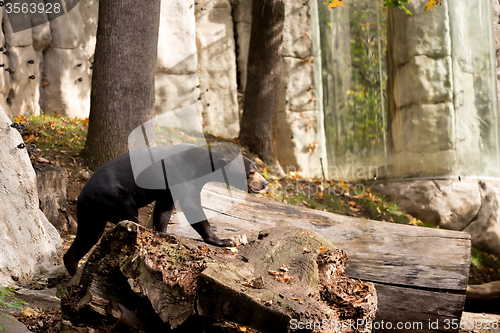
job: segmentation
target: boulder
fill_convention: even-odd
[[[10,67],[10,62],[8,56],[0,53],[0,60],[2,67],[0,67],[0,93],[4,95],[3,101],[6,101],[6,96],[8,96],[11,85],[10,76],[8,72],[4,70]]]
[[[399,204],[408,213],[422,220],[446,229],[464,231],[470,233],[472,241],[472,245],[490,253],[500,255],[500,180],[477,180],[468,178],[460,180],[456,179],[444,180],[427,180],[380,182],[371,186],[371,190],[378,193]]]
[[[35,51],[44,51],[50,44],[52,40],[51,32],[50,27],[50,23],[48,22],[34,27],[33,26],[32,31],[33,47]]]
[[[30,332],[26,326],[13,317],[9,316],[4,317],[0,316],[0,324],[4,327],[6,332],[25,333],[30,333]]]
[[[190,4],[180,0],[171,1],[163,0],[161,4],[160,22],[157,61],[155,79],[155,111],[156,115],[161,115],[176,109],[191,105],[196,104],[200,95],[199,82],[197,71],[197,63],[198,57],[196,43],[196,29],[194,11],[194,4]]]
[[[281,72],[281,82],[280,91],[277,109],[279,111],[287,110],[296,112],[309,111],[315,110],[314,73],[313,65],[310,61],[298,58],[288,57],[283,57]]]
[[[478,184],[480,194],[481,208],[477,214],[467,227],[462,230],[468,232],[470,232],[472,239],[472,245],[491,253],[498,255],[500,255],[500,181],[496,180],[479,180]]]
[[[36,176],[26,150],[15,148],[23,141],[18,131],[8,126],[11,122],[3,110],[0,110],[0,145],[6,149],[0,150],[0,244],[0,284],[8,286],[29,281],[34,275],[55,265],[59,264],[62,244],[58,232],[48,221],[44,214],[40,212],[36,184]]]
[[[21,47],[28,46],[32,45],[33,40],[32,39],[32,28],[14,32],[10,21],[9,16],[4,10],[5,7],[2,7],[0,13],[4,14],[3,15],[3,25],[7,49],[10,49],[12,47]],[[4,46],[3,44],[0,46]]]

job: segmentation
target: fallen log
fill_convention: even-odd
[[[281,203],[240,193],[233,190],[231,198],[225,189],[207,184],[202,192],[202,204],[217,234],[223,237],[245,234],[249,237],[261,230],[277,226],[290,226],[299,227],[313,231],[349,253],[346,272],[347,277],[373,282],[377,291],[378,299],[378,308],[374,325],[383,331],[389,329],[393,332],[457,332],[450,323],[459,322],[463,311],[470,263],[470,235],[464,232],[419,227],[355,218]],[[184,237],[199,238],[196,233],[185,219],[182,213],[174,216],[174,223],[169,228],[169,233]],[[229,202],[235,202],[230,209]]]
[[[483,301],[496,299],[500,298],[500,280],[491,282],[479,285],[467,285],[466,296],[467,300],[478,300]]]
[[[134,332],[159,331],[175,328],[186,329],[190,319],[198,315],[229,321],[264,332],[289,332],[296,329],[310,331],[323,329],[332,332],[371,332],[370,324],[375,316],[377,305],[377,295],[372,283],[361,282],[345,277],[346,252],[336,248],[322,237],[301,228],[279,227],[262,231],[254,241],[231,251],[211,246],[195,240],[156,233],[129,221],[123,221],[104,236],[91,254],[80,277],[76,276],[62,299],[61,332],[77,331],[85,327],[108,332],[130,331]]]

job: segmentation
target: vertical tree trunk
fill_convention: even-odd
[[[396,106],[394,96],[394,90],[396,69],[393,57],[394,28],[393,15],[393,9],[388,9],[387,22],[387,47],[386,51],[387,73],[388,78],[387,82],[387,86],[386,90],[388,98],[388,107],[387,116],[386,123],[387,121],[386,132],[387,148],[388,152],[394,152],[394,147],[392,135],[392,122],[395,118]]]
[[[155,97],[154,80],[157,52],[160,10],[160,0],[137,1],[129,0],[108,0],[99,2],[99,15],[96,46],[93,70],[89,127],[88,135],[84,153],[89,159],[93,168],[97,167],[128,150],[128,136],[132,130],[154,116],[154,101]]]
[[[280,85],[282,54],[282,46],[284,19],[284,0],[254,0],[252,7],[252,23],[249,50],[247,77],[245,96],[240,131],[240,143],[268,163],[275,165],[279,172],[283,172],[277,160],[275,136],[276,132],[276,109]]]

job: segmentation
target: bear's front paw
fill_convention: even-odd
[[[222,239],[222,240],[216,237],[214,238],[210,238],[204,239],[205,242],[209,244],[221,247],[231,247],[236,246],[235,242],[233,240],[229,239]]]

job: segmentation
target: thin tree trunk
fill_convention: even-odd
[[[387,148],[388,152],[394,152],[394,145],[392,135],[392,123],[395,118],[396,109],[396,105],[394,97],[394,90],[396,69],[396,65],[393,58],[394,26],[393,17],[393,10],[389,8],[387,19],[387,52],[386,50],[387,74],[388,78],[386,91],[388,96],[388,103],[387,120],[386,132]],[[381,97],[382,101],[383,103],[383,97]]]
[[[128,151],[128,137],[131,131],[154,116],[154,101],[155,97],[154,80],[157,52],[160,10],[160,0],[141,1],[125,0],[108,0],[99,2],[99,16],[91,95],[91,104],[88,135],[84,153],[89,158],[91,165],[95,168],[115,157]]]
[[[278,172],[283,172],[277,160],[276,145],[276,109],[280,85],[284,15],[284,0],[254,0],[252,7],[252,24],[249,51],[247,79],[243,111],[240,130],[240,143],[268,163],[272,164],[276,167]]]

